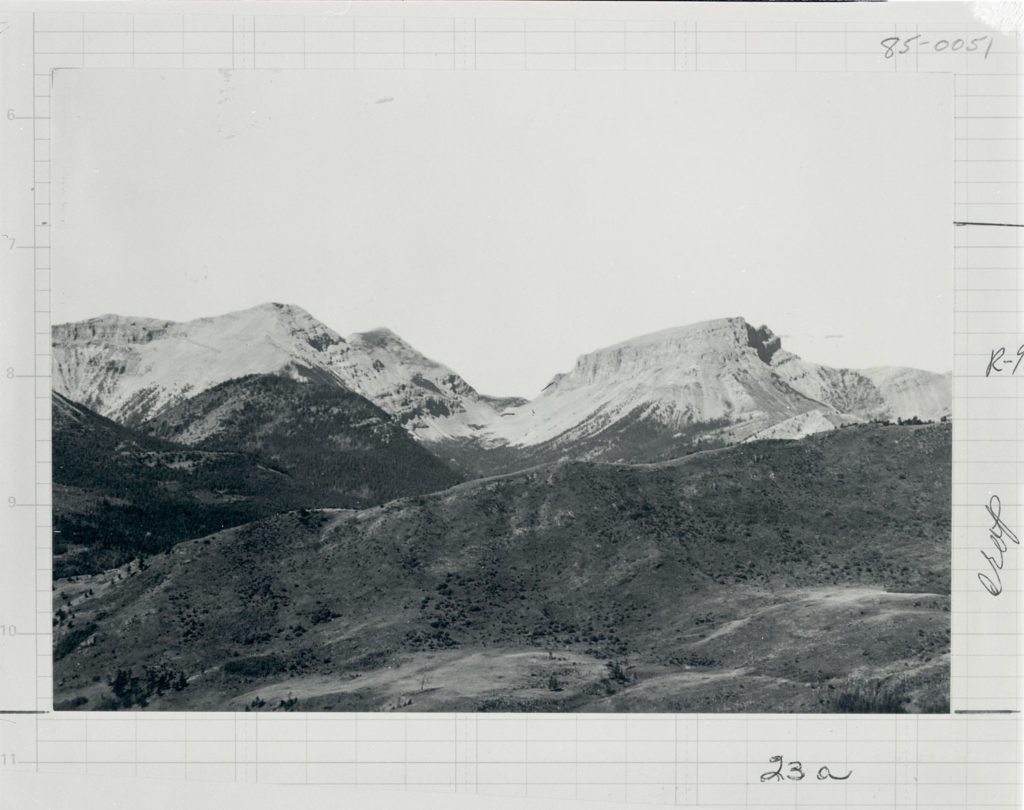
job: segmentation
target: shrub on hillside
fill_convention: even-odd
[[[161,696],[168,690],[181,691],[189,685],[185,673],[171,670],[163,666],[154,668],[147,667],[142,677],[135,676],[132,669],[119,669],[115,677],[107,681],[121,709],[134,706],[145,707],[154,694]]]
[[[901,689],[893,686],[883,686],[881,682],[876,682],[873,687],[867,684],[862,684],[837,694],[832,701],[830,710],[838,713],[885,714],[906,713],[905,704],[910,700]]]

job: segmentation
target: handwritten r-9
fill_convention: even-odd
[[[970,53],[977,52],[987,59],[991,51],[994,39],[991,35],[987,35],[971,38],[959,37],[955,38],[925,39],[920,33],[909,37],[892,36],[881,40],[880,44],[884,49],[884,59],[891,59],[899,55],[905,55],[916,49],[917,51],[926,50],[930,47],[933,53]]]
[[[991,350],[990,356],[984,376],[988,377],[993,373],[999,374],[1009,370],[1008,376],[1015,376],[1019,367],[1024,359],[1024,343],[1017,348],[1015,361],[1012,357],[1007,357],[1007,350],[1003,347]]]
[[[760,775],[760,783],[789,781],[798,782],[803,780],[807,775],[804,770],[804,764],[800,761],[788,761],[783,764],[783,757],[779,755],[773,755],[768,762],[777,767],[773,770],[766,771]],[[816,772],[816,781],[846,781],[852,774],[852,770],[841,776],[832,773],[830,766],[822,765]]]

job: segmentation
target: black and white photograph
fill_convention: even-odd
[[[83,71],[57,71],[53,85],[53,700],[57,711],[948,713],[950,706],[953,84],[945,75],[799,74],[356,71]]]

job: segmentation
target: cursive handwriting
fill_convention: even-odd
[[[1015,375],[1024,357],[1024,344],[1021,344],[1016,351],[1016,361],[1012,358],[1006,356],[1006,349],[1003,347],[991,350],[990,358],[986,369],[985,376],[988,377],[994,372],[998,374],[1006,370],[1006,366],[1014,366],[1010,372],[1010,376]]]
[[[1001,499],[996,495],[992,495],[985,509],[993,521],[989,531],[989,538],[996,551],[995,555],[989,554],[985,549],[980,552],[991,568],[991,575],[982,572],[977,575],[979,580],[988,593],[995,597],[1003,592],[1003,585],[1000,572],[1003,570],[1006,550],[1008,550],[1007,539],[1016,545],[1020,545],[1020,540],[1001,518]]]
[[[787,770],[785,777],[783,775],[783,755],[773,755],[768,761],[775,766],[774,770],[766,771],[760,775],[760,782],[781,781],[785,780],[797,782],[803,780],[806,775],[803,769],[803,763],[795,760],[786,762]],[[841,776],[833,774],[829,766],[823,765],[817,770],[816,777],[818,781],[832,780],[837,781],[844,781],[852,775],[852,770]]]

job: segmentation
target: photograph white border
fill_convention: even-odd
[[[339,4],[100,4],[8,4],[3,7],[0,85],[7,126],[2,129],[4,233],[15,240],[6,257],[2,319],[8,383],[3,400],[5,509],[0,533],[10,539],[2,576],[2,622],[18,630],[4,639],[0,689],[5,783],[31,785],[33,776],[134,779],[141,793],[188,782],[331,784],[361,790],[369,786],[526,800],[522,806],[556,801],[714,806],[1017,806],[1021,798],[1020,549],[1007,551],[1004,594],[994,598],[980,587],[981,551],[991,547],[991,496],[1000,496],[1003,518],[1013,526],[1021,506],[1020,378],[985,371],[993,349],[1016,353],[1021,337],[1020,234],[1020,213],[1020,43],[985,27],[965,4],[677,5],[646,4],[432,3],[391,5],[371,2]],[[493,69],[920,71],[954,73],[956,157],[953,222],[950,244],[954,252],[954,409],[952,714],[948,716],[572,715],[161,715],[51,712],[49,449],[49,72],[74,67],[224,67],[224,52],[206,53],[188,46],[202,30],[229,34],[233,69],[302,69],[309,51],[287,43],[308,40],[310,32],[347,32],[353,48],[326,55],[321,67],[354,69],[364,66],[464,69],[481,56],[470,44],[485,30],[514,45],[495,50]],[[814,764],[843,761],[858,777],[840,785],[812,779],[775,788],[757,779],[775,753]],[[988,56],[935,49],[935,43],[973,36],[993,38]],[[672,52],[645,50],[631,30],[657,28],[672,35]],[[449,44],[413,53],[406,47],[409,30],[428,32]],[[318,772],[308,752],[319,742],[345,745],[319,761],[332,769]],[[140,31],[166,33],[149,52],[136,47]],[[900,36],[898,52],[886,58],[881,41]]]

